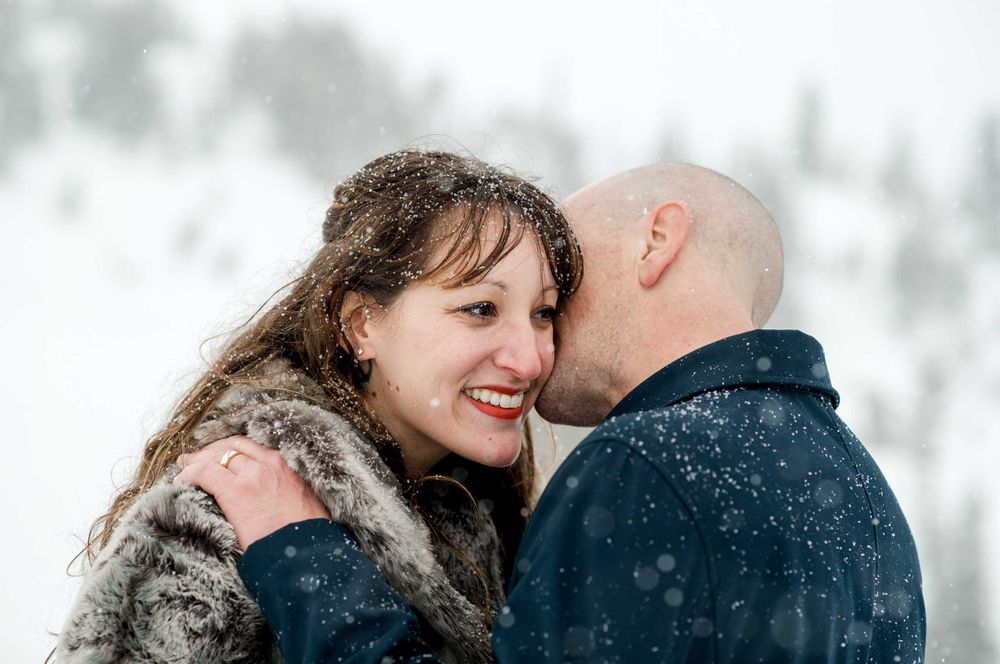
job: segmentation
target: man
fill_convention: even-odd
[[[839,399],[829,380],[821,346],[800,332],[759,330],[776,306],[783,282],[780,236],[768,212],[748,191],[722,175],[693,165],[662,164],[625,172],[580,191],[565,201],[565,210],[577,230],[587,262],[584,279],[558,327],[559,351],[554,371],[537,404],[541,415],[554,422],[598,426],[560,466],[540,499],[518,553],[507,600],[493,631],[494,654],[499,662],[574,661],[653,662],[923,662],[925,622],[919,567],[912,537],[897,502],[873,460],[834,411]],[[434,661],[433,651],[419,640],[416,617],[378,577],[370,563],[328,521],[313,528],[287,527],[248,549],[240,570],[280,640],[287,661],[317,661],[366,633],[359,621],[379,621],[378,633],[399,636],[350,646],[368,661]],[[350,560],[338,582],[353,591],[316,599],[287,589],[295,577],[331,551]],[[359,617],[350,609],[357,592],[385,611]],[[290,545],[300,552],[293,562],[271,563]]]
[[[799,332],[758,330],[772,314],[783,284],[780,236],[769,213],[747,190],[720,174],[690,165],[665,164],[628,171],[580,191],[563,204],[582,244],[587,263],[583,284],[567,305],[555,369],[536,406],[546,420],[598,427],[574,451],[551,480],[526,532],[507,602],[512,619],[501,618],[494,630],[495,651],[519,661],[573,659],[603,661],[836,662],[922,662],[925,622],[917,556],[910,531],[885,480],[863,447],[833,411],[840,399],[830,384],[820,344]]]

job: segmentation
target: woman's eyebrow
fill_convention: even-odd
[[[496,287],[505,292],[508,290],[508,286],[505,282],[497,280],[491,279],[482,279],[479,283],[488,285]]]
[[[492,279],[484,279],[477,283],[493,286],[506,293],[509,287],[505,282]],[[557,286],[553,284],[549,284],[542,288],[542,292],[546,292],[555,290],[559,290]]]

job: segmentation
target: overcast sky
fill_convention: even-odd
[[[698,154],[704,162],[723,161],[736,142],[751,137],[783,146],[800,89],[812,83],[822,88],[830,134],[846,154],[877,156],[904,131],[912,136],[926,173],[940,179],[959,175],[972,152],[971,131],[986,109],[1000,109],[1000,3],[988,0],[890,0],[756,1],[631,0],[602,3],[508,1],[502,4],[429,1],[414,3],[374,0],[358,3],[293,3],[287,6],[346,18],[360,30],[366,44],[398,62],[405,77],[422,80],[433,74],[444,75],[468,105],[489,108],[504,99],[534,107],[553,107],[591,135],[603,137],[589,156],[599,155],[610,171],[620,168],[650,135],[650,126],[669,122],[697,139]],[[233,7],[196,8],[206,29],[221,30]],[[256,2],[255,9],[262,19],[278,23],[290,13],[274,2]],[[215,13],[214,29],[205,19],[205,10]]]

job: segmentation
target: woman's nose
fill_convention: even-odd
[[[533,381],[540,375],[542,368],[541,345],[545,341],[538,338],[538,331],[530,322],[522,325],[512,325],[503,331],[500,341],[500,347],[495,354],[495,362],[498,367],[509,370],[522,380]]]

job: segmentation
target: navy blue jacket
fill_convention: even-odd
[[[887,482],[866,450],[834,412],[840,398],[830,384],[821,346],[801,332],[760,330],[720,340],[674,361],[634,389],[565,460],[547,486],[532,517],[518,553],[506,603],[492,634],[498,662],[923,662],[925,618],[918,561],[912,535]],[[239,569],[276,634],[287,662],[437,662],[414,614],[361,553],[344,527],[318,520],[289,526],[249,547]]]

